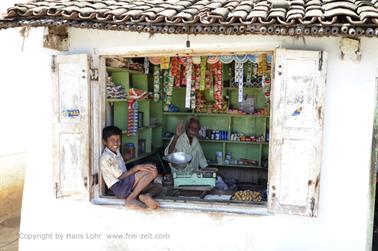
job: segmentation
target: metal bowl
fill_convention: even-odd
[[[172,168],[173,167],[176,169],[184,169],[188,163],[192,160],[192,155],[182,152],[176,152],[169,155],[163,157],[163,159],[172,164]]]

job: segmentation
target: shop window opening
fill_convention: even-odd
[[[222,203],[265,204],[267,199],[268,162],[270,117],[270,91],[272,76],[273,52],[257,52],[243,55],[162,57],[106,57],[106,107],[105,126],[114,125],[122,130],[121,154],[128,169],[140,163],[153,163],[158,167],[159,175],[154,182],[162,183],[163,191],[156,199],[180,201],[204,201]],[[186,133],[189,121],[199,122],[196,137],[202,150],[205,161],[195,161],[182,164],[174,163],[167,152],[171,139],[177,132],[178,125],[183,125],[182,133]],[[113,194],[106,186],[100,172],[100,196],[114,198]]]

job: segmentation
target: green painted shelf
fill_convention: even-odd
[[[243,86],[244,89],[256,90],[260,90],[263,88],[259,87],[251,87]],[[238,90],[238,87],[223,87],[223,89],[232,90]],[[186,86],[173,86],[174,89],[186,89]]]
[[[203,139],[199,139],[200,142],[218,143],[238,144],[253,144],[257,145],[264,144],[269,144],[269,142],[260,142],[244,141],[240,141],[222,140],[213,140]],[[161,139],[168,141],[172,138],[169,137],[164,137]]]
[[[267,118],[270,116],[258,115],[250,115],[240,114],[222,113],[203,113],[185,112],[163,112],[163,115],[170,116],[178,116],[176,115],[185,116],[210,116],[229,117],[237,117],[254,118]]]
[[[126,71],[133,74],[141,74],[145,75],[145,72],[129,69],[125,68],[113,67],[106,67],[106,70],[109,72],[126,72]]]
[[[128,164],[133,162],[147,157],[152,155],[156,153],[156,152],[154,149],[153,151],[144,153],[139,155],[138,157],[125,161],[125,164]]]
[[[257,90],[262,90],[262,88],[260,87],[251,87],[243,86],[244,89]],[[224,89],[231,90],[238,90],[238,87],[223,87]]]
[[[162,107],[161,102],[149,102],[153,99],[148,99],[147,97],[137,100],[139,104],[138,111],[143,113],[143,127],[137,129],[135,135],[127,136],[128,120],[128,115],[129,111],[128,106],[129,97],[122,99],[113,99],[109,98],[105,100],[110,104],[110,117],[111,124],[123,129],[122,142],[122,149],[125,150],[125,145],[130,143],[134,145],[135,149],[139,149],[140,142],[144,142],[144,154],[136,154],[136,158],[126,161],[129,163],[145,157],[153,153],[152,150],[160,148],[162,143],[161,137],[162,123]],[[111,67],[107,67],[108,76],[111,76],[112,80],[115,84],[123,87],[127,94],[132,87],[147,92],[152,90],[152,77],[141,71],[137,71],[124,68]],[[150,126],[150,118],[155,118],[156,120],[154,128]]]
[[[126,102],[132,99],[107,99],[107,102],[112,102],[110,103],[115,102]],[[139,99],[141,100],[136,100],[139,102],[151,101],[151,99]]]

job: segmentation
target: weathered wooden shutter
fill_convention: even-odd
[[[90,150],[90,86],[88,55],[59,55],[53,57],[52,64],[53,86],[53,154],[54,180],[54,188],[57,198],[68,197],[75,199],[82,199],[89,200]]]
[[[269,185],[268,208],[269,212],[302,215],[316,217],[318,211],[321,156],[322,150],[323,114],[323,103],[325,85],[327,54],[319,51],[301,51],[281,49],[276,50],[274,77],[271,95],[272,99],[271,104],[272,108],[271,135],[269,153]]]

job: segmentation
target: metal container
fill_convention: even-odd
[[[163,157],[163,159],[172,164],[172,167],[179,170],[182,169],[184,169],[188,163],[192,160],[192,155],[182,152],[176,152],[169,155]]]

